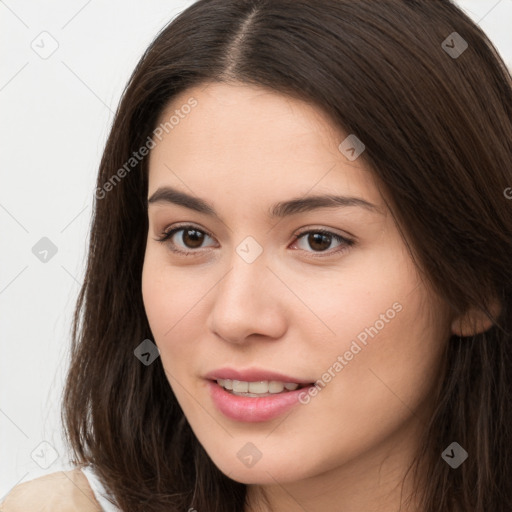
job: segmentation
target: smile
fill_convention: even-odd
[[[241,422],[263,422],[277,418],[298,404],[300,394],[306,392],[313,384],[286,383],[277,381],[263,381],[251,382],[223,379],[209,380],[207,384],[210,396],[217,409],[225,416],[230,419]]]
[[[217,379],[217,383],[226,390],[237,396],[248,396],[252,397],[269,396],[276,394],[289,392],[305,386],[305,385],[296,383],[271,380],[263,380],[254,382],[226,379]]]

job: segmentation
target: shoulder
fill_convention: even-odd
[[[101,512],[102,508],[97,501],[86,477],[78,467],[72,470],[50,473],[15,486],[0,505],[0,512],[97,512]]]

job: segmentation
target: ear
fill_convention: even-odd
[[[451,328],[452,334],[462,337],[469,337],[486,331],[491,328],[494,324],[493,322],[484,311],[476,307],[472,307],[462,314],[458,316],[452,321]],[[498,300],[493,299],[488,306],[489,311],[494,319],[497,319],[501,313],[502,307]]]

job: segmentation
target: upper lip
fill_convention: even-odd
[[[210,372],[205,375],[205,378],[211,380],[226,379],[243,381],[247,382],[268,381],[279,381],[285,383],[312,384],[312,381],[310,381],[268,370],[255,368],[251,368],[240,370],[226,367],[217,369]]]

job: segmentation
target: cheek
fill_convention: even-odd
[[[310,303],[325,323],[332,331],[329,336],[317,337],[311,345],[309,360],[318,370],[320,380],[326,385],[319,394],[349,409],[380,411],[384,417],[388,406],[418,405],[435,383],[440,367],[442,350],[449,337],[449,321],[440,304],[427,290],[411,260],[405,252],[394,250],[380,250],[376,260],[373,254],[361,259],[347,273],[323,288],[323,294],[316,294],[316,302]]]
[[[155,343],[159,348],[163,365],[165,369],[174,372],[178,370],[175,366],[177,362],[183,363],[188,361],[195,348],[192,340],[200,338],[199,332],[195,332],[204,322],[199,321],[203,306],[202,296],[206,292],[201,286],[191,286],[191,274],[185,270],[167,265],[165,255],[160,254],[157,249],[147,249],[142,274],[142,291],[144,307]]]
[[[190,295],[190,288],[187,284],[186,273],[171,267],[166,263],[165,252],[159,247],[154,247],[149,241],[145,256],[142,274],[142,291],[144,306],[154,336],[161,340],[171,334],[170,330],[186,314],[188,302],[192,299]]]
[[[390,326],[398,324],[409,314],[413,316],[419,313],[413,301],[415,288],[419,285],[417,273],[397,245],[383,243],[379,247],[356,253],[340,265],[340,269],[335,272],[322,273],[318,272],[310,278],[297,278],[294,283],[294,291],[309,307],[311,314],[302,308],[302,314],[294,316],[294,322],[308,332],[311,345],[317,343],[317,354],[327,353],[331,355],[333,350],[342,353],[349,350],[352,340],[359,340],[364,348],[364,342],[372,339],[368,329],[375,335],[375,326],[378,332],[375,338],[382,339],[384,333],[391,331]]]
[[[144,306],[146,313],[152,332],[155,337],[159,338],[164,328],[164,323],[168,314],[168,308],[163,307],[167,299],[172,297],[166,297],[165,275],[161,271],[161,267],[148,247],[145,257],[142,274],[142,293]]]

